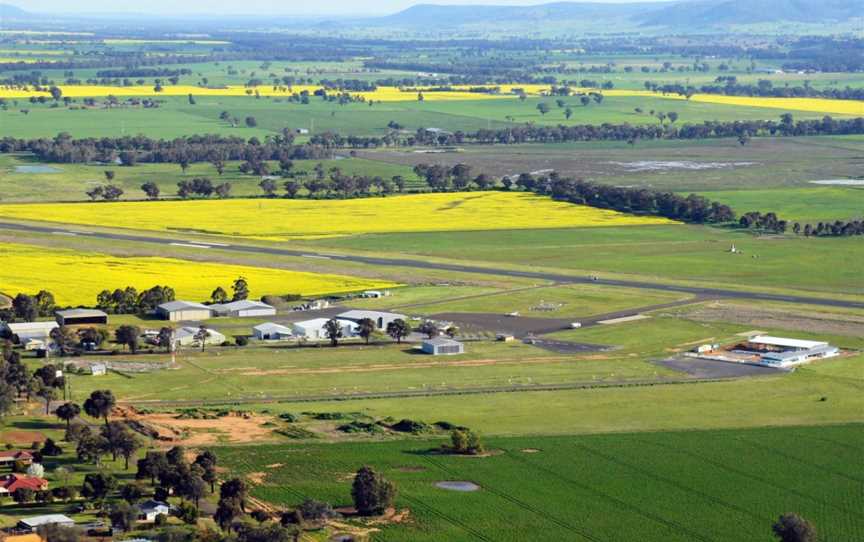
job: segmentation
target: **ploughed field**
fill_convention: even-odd
[[[276,505],[289,506],[308,498],[330,501],[336,505],[350,505],[350,474],[365,464],[373,466],[398,485],[397,509],[410,508],[410,520],[396,525],[378,525],[377,541],[470,540],[715,541],[772,541],[771,525],[782,513],[797,512],[814,522],[824,540],[860,540],[864,535],[864,493],[859,461],[864,447],[862,425],[833,426],[486,439],[490,457],[457,457],[431,453],[444,439],[365,443],[274,445],[217,449],[220,464],[247,476],[253,484],[252,495]],[[467,481],[481,487],[473,492],[450,491],[435,486],[440,481]]]
[[[384,198],[366,198],[342,200],[236,199],[220,201],[122,202],[99,203],[0,205],[0,217],[75,224],[173,232],[203,233],[272,240],[331,237],[370,233],[528,229],[537,228],[621,226],[675,224],[671,220],[655,217],[639,217],[618,212],[554,201],[546,197],[525,193],[483,192],[447,193],[406,195]]]
[[[127,257],[55,248],[48,248],[20,244],[0,243],[0,255],[5,263],[0,268],[0,292],[13,296],[20,292],[34,294],[43,289],[53,293],[59,306],[78,305],[93,306],[100,291],[132,286],[141,291],[156,285],[167,285],[175,290],[177,298],[198,301],[209,299],[211,292],[218,286],[228,290],[234,280],[242,275],[249,282],[251,298],[258,298],[267,294],[281,295],[288,294],[317,295],[393,286],[393,282],[335,275],[239,265],[190,261],[171,258],[134,256]]]

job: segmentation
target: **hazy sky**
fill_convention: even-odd
[[[166,14],[180,14],[207,13],[215,15],[224,14],[321,14],[372,15],[392,13],[419,3],[450,4],[524,5],[548,3],[556,0],[322,0],[318,1],[302,0],[106,0],[0,0],[0,3],[8,3],[29,11],[40,12],[86,13],[90,12]],[[607,3],[633,0],[588,0]]]

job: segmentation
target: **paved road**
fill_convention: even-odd
[[[87,231],[86,226],[76,227],[65,226],[55,227],[30,225],[0,222],[0,230],[20,231],[92,238],[178,246],[199,250],[216,249],[243,253],[266,254],[351,262],[379,266],[391,266],[526,278],[565,283],[584,283],[684,293],[711,298],[735,298],[762,301],[776,301],[847,308],[864,309],[864,302],[860,302],[828,298],[776,294],[715,288],[681,286],[640,281],[608,279],[543,272],[522,271],[490,267],[440,263],[408,258],[386,258],[322,253],[260,246],[197,241],[185,241],[164,237]]]

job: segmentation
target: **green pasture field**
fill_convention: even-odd
[[[232,186],[231,195],[237,197],[252,197],[265,195],[259,186],[260,176],[241,174],[238,168],[241,162],[226,162],[224,174],[220,176],[213,165],[208,162],[191,163],[185,174],[177,164],[157,163],[139,163],[131,167],[100,164],[44,164],[25,154],[0,154],[0,186],[3,202],[78,201],[87,200],[86,191],[97,185],[106,184],[105,170],[113,171],[115,176],[111,183],[120,186],[125,192],[121,199],[128,200],[147,199],[140,187],[144,182],[153,181],[160,187],[160,198],[176,198],[177,183],[182,180],[191,180],[197,177],[209,177],[214,184],[229,182]],[[353,175],[381,176],[387,180],[398,174],[404,178],[409,189],[419,186],[420,181],[410,167],[359,158],[345,157],[337,160],[298,160],[294,162],[293,172],[307,172],[307,178],[314,176],[313,170],[320,162],[328,173],[332,167],[339,168],[344,174]],[[40,173],[20,172],[15,168],[46,165],[57,172]],[[283,183],[289,179],[276,179],[279,195],[284,195]],[[269,162],[273,175],[278,175],[279,163]]]
[[[624,288],[614,288],[581,284],[577,285],[548,286],[533,288],[528,288],[457,300],[437,302],[416,306],[411,309],[414,313],[429,315],[438,313],[461,312],[469,313],[476,312],[507,314],[515,311],[526,317],[553,318],[583,317],[658,304],[667,303],[689,298],[680,294]]]
[[[378,419],[389,417],[397,419],[407,418],[431,422],[443,420],[470,427],[487,435],[564,435],[634,431],[658,431],[849,423],[859,423],[864,405],[864,354],[848,357],[836,358],[801,367],[791,374],[721,382],[570,390],[404,398],[342,400],[326,402],[289,402],[244,405],[250,409],[276,412],[359,412]],[[703,330],[700,339],[716,334]]]
[[[455,260],[560,269],[571,273],[631,275],[663,281],[698,281],[716,286],[790,289],[802,294],[815,292],[860,295],[862,286],[859,269],[864,268],[864,245],[856,238],[829,238],[809,239],[787,236],[759,237],[738,229],[683,225],[671,226],[643,226],[636,228],[608,228],[436,233],[374,234],[341,238],[323,239],[302,244],[321,248],[396,254],[409,254]],[[743,253],[732,254],[728,251],[733,244]]]
[[[821,221],[833,223],[835,220],[864,219],[864,183],[861,187],[848,186],[814,185],[808,188],[795,188],[775,190],[737,190],[710,192],[700,192],[701,195],[727,204],[741,212],[769,207],[781,217],[804,223],[815,223]]]
[[[96,389],[111,389],[119,399],[141,405],[160,400],[205,400],[220,399],[250,402],[271,396],[288,398],[295,396],[435,389],[454,389],[483,386],[511,386],[568,382],[598,382],[674,378],[677,373],[650,365],[640,359],[624,357],[615,361],[565,356],[520,343],[469,342],[463,355],[434,358],[417,352],[412,345],[391,344],[366,346],[354,339],[336,349],[328,346],[298,348],[292,343],[271,346],[227,347],[209,347],[202,353],[194,348],[185,348],[177,358],[178,368],[139,374],[115,372],[103,377],[70,376],[75,398],[81,399]],[[168,363],[171,357],[166,354],[113,356],[111,361]],[[722,324],[709,324],[713,328]]]
[[[8,109],[0,112],[0,120],[9,134],[22,138],[50,137],[64,131],[76,137],[114,136],[143,134],[154,138],[209,133],[250,137],[280,132],[284,128],[307,128],[313,133],[332,131],[347,135],[382,135],[387,133],[389,121],[395,121],[410,131],[433,127],[453,131],[471,131],[488,128],[500,128],[528,122],[551,125],[618,123],[653,124],[660,122],[649,114],[650,110],[679,113],[677,124],[738,120],[776,119],[783,113],[790,113],[797,118],[822,118],[824,114],[799,111],[705,103],[649,97],[606,97],[602,104],[580,105],[578,98],[563,98],[574,112],[569,121],[565,117],[565,108],[557,107],[555,98],[529,98],[523,102],[515,98],[445,101],[362,103],[339,105],[313,97],[309,104],[291,103],[280,97],[214,96],[197,96],[195,105],[189,104],[186,96],[162,96],[160,108],[120,107],[105,109],[71,109],[43,104],[32,104],[24,99],[8,99]],[[258,128],[233,128],[218,117],[223,110],[242,121],[249,115],[258,119]],[[536,109],[540,102],[549,104],[552,110],[544,116]],[[634,108],[642,108],[644,113],[636,113]]]
[[[489,438],[486,443],[496,454],[480,458],[441,455],[433,452],[444,440],[369,443],[272,445],[216,449],[220,464],[240,473],[263,475],[263,483],[253,488],[253,496],[287,507],[310,497],[340,505],[350,504],[350,474],[363,465],[372,465],[398,486],[397,509],[409,508],[412,520],[402,524],[381,526],[374,539],[391,541],[456,540],[615,540],[676,541],[711,540],[735,542],[772,540],[771,525],[781,514],[794,511],[812,520],[825,540],[853,540],[864,536],[864,521],[860,515],[862,481],[855,473],[863,443],[861,426],[852,424],[829,427],[803,427],[551,437]],[[481,487],[475,492],[447,491],[434,486],[438,481],[471,481]]]

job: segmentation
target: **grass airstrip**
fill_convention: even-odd
[[[53,293],[59,305],[94,305],[98,292],[132,286],[140,291],[156,285],[166,285],[175,289],[177,298],[199,301],[207,300],[217,285],[229,290],[233,280],[242,275],[249,281],[251,296],[257,298],[267,294],[291,294],[314,295],[361,290],[376,287],[390,287],[395,283],[335,275],[236,265],[188,261],[161,257],[123,257],[61,249],[52,249],[28,245],[0,243],[0,255],[5,263],[0,269],[0,292],[13,296],[18,293],[35,293],[44,289]]]
[[[130,202],[59,204],[29,204],[0,206],[0,216],[7,218],[42,220],[72,224],[116,227],[162,231],[181,231],[273,240],[331,237],[369,233],[490,230],[674,224],[667,219],[655,217],[639,217],[612,211],[554,201],[548,198],[525,193],[485,192],[457,192],[343,200],[237,199],[218,201],[194,200],[190,201]]]
[[[657,98],[739,106],[802,111],[842,115],[864,115],[864,102],[853,100],[843,100],[816,98],[788,98],[733,96],[706,94],[696,94],[689,98],[676,94],[658,94],[651,91],[619,89],[603,90],[585,88],[573,90],[577,92],[598,92],[610,97],[634,97]],[[289,87],[275,86],[250,87],[241,85],[228,85],[220,87],[206,87],[191,85],[164,86],[157,92],[154,86],[59,85],[63,95],[71,98],[117,96],[199,96],[289,96],[305,92],[312,94],[323,87],[312,85],[301,85]],[[405,89],[397,87],[378,87],[375,91],[349,93],[376,102],[394,102],[417,101],[422,92],[423,101],[447,101],[505,99],[516,99],[519,92],[531,96],[543,96],[550,91],[549,85],[502,85],[498,94],[471,92],[465,87],[456,87],[451,91],[431,91],[427,89]],[[51,96],[47,90],[35,90],[30,87],[0,87],[0,98],[29,98],[33,96]],[[331,89],[330,94],[339,92]]]

